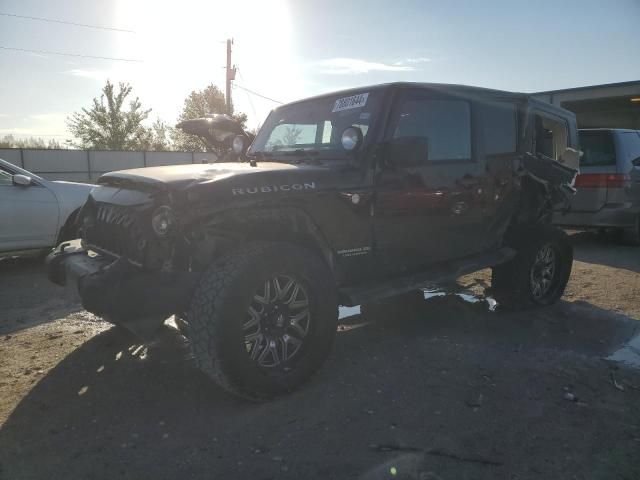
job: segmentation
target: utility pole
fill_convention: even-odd
[[[232,80],[235,80],[236,68],[235,66],[232,66],[231,59],[231,48],[233,43],[233,39],[227,39],[226,44],[227,49],[226,62],[226,91],[225,95],[227,112],[228,116],[232,114],[231,83]]]

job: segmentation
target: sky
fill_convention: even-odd
[[[239,70],[235,83],[282,103],[339,89],[396,81],[455,83],[515,91],[531,92],[640,79],[640,28],[640,0],[482,0],[396,0],[392,1],[364,0],[229,0],[99,0],[0,0],[0,14],[21,15],[120,29],[107,30],[0,15],[0,67],[0,135],[33,136],[62,141],[70,137],[65,120],[73,112],[90,105],[107,80],[129,82],[145,108],[152,108],[149,123],[159,118],[173,125],[187,95],[212,83],[224,90],[225,38],[234,38],[233,59]],[[236,109],[249,115],[248,127],[257,127],[278,104],[234,87],[233,100]],[[121,61],[6,50],[13,48],[122,59]]]

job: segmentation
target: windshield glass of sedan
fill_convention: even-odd
[[[377,91],[371,92],[363,92],[324,97],[301,102],[279,108],[270,114],[254,141],[249,153],[264,152],[280,152],[306,150],[306,151],[329,152],[343,151],[341,144],[341,135],[347,127],[356,126],[361,129],[366,142],[379,105],[381,92]]]

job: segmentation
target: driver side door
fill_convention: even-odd
[[[14,184],[13,179],[14,172],[4,167],[0,167],[0,252],[6,252],[32,249],[47,248],[54,245],[58,229],[59,215],[58,201],[53,192],[35,180],[28,186],[22,186]]]

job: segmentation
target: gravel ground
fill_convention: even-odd
[[[490,278],[487,270],[458,279],[460,290],[476,296],[439,295],[393,317],[369,323],[358,314],[343,319],[333,353],[325,366],[302,390],[266,404],[247,403],[223,393],[193,368],[187,343],[173,328],[165,327],[154,343],[142,345],[132,336],[99,320],[64,299],[64,289],[48,283],[38,261],[3,261],[0,270],[0,479],[66,479],[334,478],[391,479],[640,479],[640,370],[604,359],[622,347],[627,359],[639,358],[625,345],[640,329],[640,250],[614,245],[592,234],[575,234],[576,260],[568,289],[560,304],[528,313],[491,312],[481,295]]]

